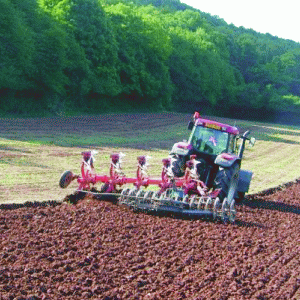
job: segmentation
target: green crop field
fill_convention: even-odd
[[[108,174],[110,154],[114,152],[122,152],[126,154],[123,164],[124,173],[128,176],[134,176],[137,165],[137,156],[145,154],[151,156],[149,170],[149,174],[153,177],[159,177],[162,165],[161,160],[166,157],[174,142],[188,139],[187,123],[191,116],[185,114],[171,113],[152,114],[115,114],[87,117],[20,119],[0,119],[0,164],[1,170],[0,191],[0,203],[14,203],[28,201],[61,200],[76,188],[75,182],[65,190],[59,188],[58,183],[61,173],[66,170],[71,170],[75,173],[79,173],[81,158],[80,153],[87,149],[94,149],[98,151],[95,164],[97,174],[103,175]],[[253,193],[291,181],[300,177],[300,127],[286,126],[220,118],[213,118],[220,121],[237,126],[243,132],[248,129],[257,140],[254,147],[247,146],[241,168],[252,170],[254,174],[249,193]]]

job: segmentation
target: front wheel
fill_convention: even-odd
[[[184,176],[185,171],[184,166],[185,168],[185,165],[183,157],[171,156],[171,168],[173,173],[175,177],[180,177]]]
[[[215,189],[221,189],[219,196],[221,203],[225,197],[227,200],[229,204],[230,205],[236,194],[238,186],[239,174],[240,167],[238,163],[234,163],[231,167],[227,168],[222,168],[221,166],[215,178],[214,185]]]

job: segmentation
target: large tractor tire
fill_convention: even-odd
[[[214,183],[214,188],[217,189],[221,189],[219,196],[220,201],[223,202],[224,198],[227,198],[228,203],[230,204],[235,197],[237,193],[239,174],[240,167],[238,163],[234,163],[231,167],[227,168],[220,168],[215,178]]]
[[[180,177],[184,176],[185,170],[183,168],[185,165],[183,159],[184,158],[178,157],[180,158],[173,156],[172,159],[172,163],[171,165],[172,171],[175,177]]]

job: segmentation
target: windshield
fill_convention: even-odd
[[[198,126],[193,129],[189,142],[193,145],[193,147],[199,151],[204,152],[215,155],[217,155],[223,152],[226,152],[227,150],[228,141],[229,135],[228,133],[213,129],[200,126]]]

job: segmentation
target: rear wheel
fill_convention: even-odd
[[[230,205],[232,200],[234,199],[237,189],[238,185],[239,173],[240,167],[238,163],[234,163],[231,167],[227,168],[220,168],[217,174],[215,179],[214,184],[215,189],[221,189],[221,191],[218,197],[222,203],[225,197],[226,197],[229,204]]]

